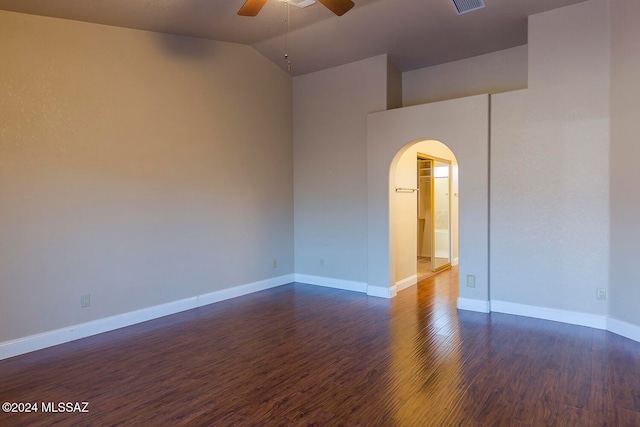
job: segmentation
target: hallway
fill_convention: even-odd
[[[417,261],[417,281],[419,282],[438,273],[431,271],[432,265],[430,257],[424,257],[418,256]],[[447,260],[444,258],[439,258],[441,264],[445,264]]]

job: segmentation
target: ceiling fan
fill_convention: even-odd
[[[341,16],[354,6],[353,0],[317,0],[321,3],[335,14]],[[246,0],[245,2],[238,12],[238,15],[245,16],[256,16],[265,4],[267,0]]]

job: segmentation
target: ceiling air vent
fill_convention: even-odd
[[[485,7],[484,0],[451,0],[453,4],[457,14],[459,15],[475,10],[480,9]]]
[[[288,0],[289,4],[300,8],[304,8],[316,3],[316,1],[314,0]]]

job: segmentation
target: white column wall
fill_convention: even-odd
[[[368,256],[369,286],[387,292],[387,296],[395,296],[396,263],[394,227],[390,226],[395,222],[394,211],[390,204],[395,192],[390,177],[395,177],[396,165],[399,158],[410,145],[422,139],[433,139],[443,142],[452,150],[458,161],[459,169],[459,263],[461,282],[466,282],[466,275],[474,275],[476,279],[476,288],[460,287],[459,294],[463,305],[478,307],[484,311],[488,310],[488,156],[489,104],[487,94],[472,97],[408,107],[368,115],[368,179],[369,247]]]

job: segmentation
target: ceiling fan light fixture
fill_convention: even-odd
[[[318,2],[322,4],[336,15],[341,16],[352,8],[353,8],[355,4],[352,0],[317,0]],[[256,16],[264,5],[267,0],[246,0],[238,12],[238,15],[243,16]],[[306,7],[315,3],[316,0],[285,0],[287,6],[292,4],[297,7]]]
[[[476,10],[480,9],[485,7],[484,0],[451,0],[455,10],[458,15],[459,15]]]
[[[305,8],[312,5],[316,3],[316,0],[282,0],[284,1],[288,1],[289,4],[300,8]]]

